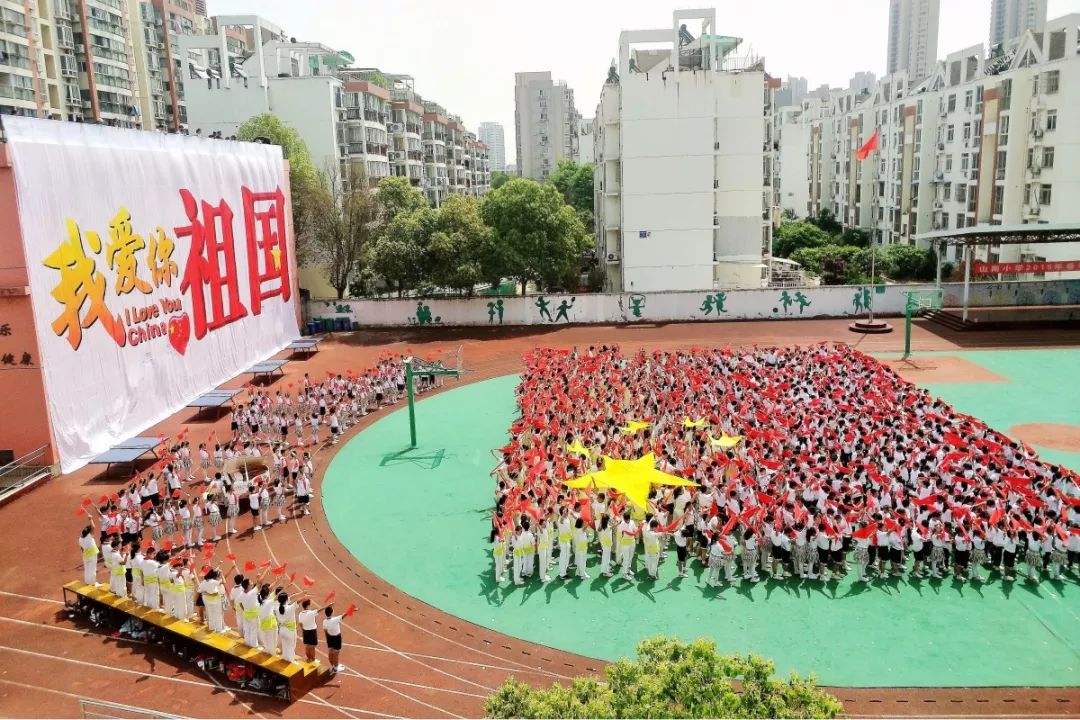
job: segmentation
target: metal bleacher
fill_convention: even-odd
[[[109,591],[107,586],[86,584],[80,581],[72,581],[63,586],[64,605],[70,613],[118,628],[133,620],[138,621],[148,634],[147,640],[171,649],[182,657],[189,659],[201,658],[204,672],[210,667],[226,675],[229,668],[243,667],[247,669],[250,682],[258,684],[264,691],[288,701],[294,700],[333,676],[332,670],[326,665],[300,661],[288,662],[281,657],[247,645],[233,633],[215,633],[197,622],[178,619],[159,610],[153,610],[137,603],[132,598],[120,598]]]

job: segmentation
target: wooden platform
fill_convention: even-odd
[[[239,636],[232,633],[223,634],[209,631],[205,626],[186,620],[179,620],[159,610],[153,610],[137,603],[131,598],[120,598],[110,592],[107,585],[88,585],[79,581],[73,581],[63,586],[65,606],[76,609],[89,604],[127,618],[135,618],[163,631],[171,640],[190,645],[193,651],[217,656],[222,662],[241,663],[252,667],[254,671],[270,677],[276,681],[277,693],[287,700],[294,700],[310,690],[326,682],[334,675],[328,666],[300,661],[288,662],[279,656],[247,646]]]

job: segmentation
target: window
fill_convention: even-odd
[[[955,226],[958,230],[964,228],[964,221],[965,219],[963,213],[957,213],[955,217],[956,219],[956,224]]]
[[[947,201],[951,199],[951,193],[952,187],[949,183],[944,186],[943,200]]]
[[[999,139],[999,145],[1005,145],[1008,141],[1008,135],[1010,123],[1010,115],[1001,115],[999,118],[999,125],[998,129]]]
[[[950,172],[953,167],[953,160],[952,155],[947,155],[945,161],[945,171]]]
[[[971,136],[971,123],[965,122],[963,125],[963,130],[962,137],[966,144],[970,140]]]
[[[1049,131],[1055,130],[1057,126],[1057,110],[1047,110],[1046,115],[1046,130]]]
[[[1033,149],[1028,147],[1027,154],[1027,158],[1026,167],[1030,169],[1033,165]]]
[[[955,111],[956,107],[956,95],[951,93],[948,97],[948,111],[951,112]]]
[[[998,215],[1002,213],[1004,187],[1000,185],[996,185],[993,189],[991,201],[991,215]]]
[[[1045,86],[1045,94],[1052,94],[1058,92],[1060,84],[1060,70],[1053,70],[1046,73]]]
[[[973,107],[974,94],[973,90],[968,90],[965,94],[965,109],[969,110]]]
[[[1044,147],[1043,150],[1042,166],[1045,168],[1052,168],[1054,165],[1054,158],[1055,152],[1054,147]]]
[[[946,127],[946,141],[951,143],[954,139],[954,126],[951,124]]]
[[[1044,184],[1040,186],[1039,195],[1039,205],[1050,205],[1052,197],[1052,186],[1049,184]]]
[[[966,202],[967,196],[967,185],[958,183],[955,189],[955,197],[958,202],[962,203]]]
[[[966,152],[961,155],[961,169],[966,171],[969,167],[969,156]]]

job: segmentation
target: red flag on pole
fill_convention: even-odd
[[[311,588],[315,585],[315,581],[305,574],[302,578],[302,585],[307,588]]]
[[[348,618],[352,616],[358,609],[356,605],[351,602],[344,612],[344,617]]]
[[[879,148],[880,134],[880,130],[876,129],[871,136],[856,152],[856,159],[860,161],[864,160],[869,156],[871,152]]]
[[[336,591],[331,591],[324,597],[324,604],[330,604],[334,599],[336,595]]]

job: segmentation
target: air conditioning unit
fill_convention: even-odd
[[[63,67],[60,72],[62,77],[66,77],[75,78],[78,76],[78,72],[75,68],[71,68]]]
[[[349,148],[348,144],[339,144],[339,155],[349,155]]]
[[[611,264],[615,264],[619,263],[621,259],[619,253],[613,252],[609,252],[606,256],[607,263]]]
[[[392,162],[404,162],[406,158],[406,153],[403,151],[390,151],[389,154],[389,160]]]
[[[404,132],[404,123],[390,123],[387,127],[388,131],[392,133],[397,133],[399,134]]]
[[[1036,127],[1033,131],[1033,136],[1038,139],[1043,137],[1045,131],[1040,127]]]
[[[945,148],[945,145],[942,141],[937,144],[937,149],[942,152]]]
[[[1031,168],[1031,174],[1037,178],[1041,173],[1041,166],[1037,164],[1033,164]]]

